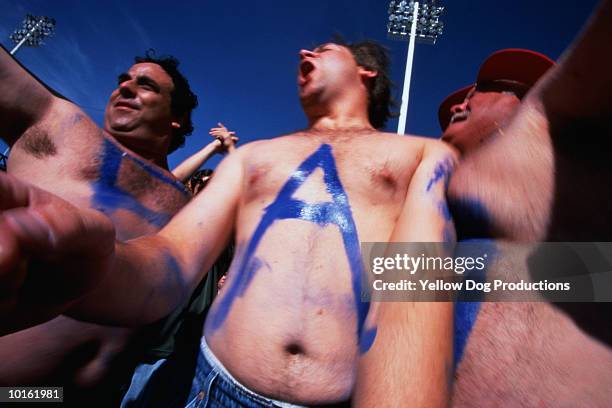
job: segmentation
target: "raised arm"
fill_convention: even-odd
[[[449,195],[460,237],[481,236],[492,236],[517,240],[608,240],[612,221],[608,207],[612,197],[609,180],[612,175],[609,157],[612,128],[612,94],[610,42],[612,35],[612,2],[607,0],[602,3],[581,34],[564,54],[557,66],[550,70],[530,92],[512,122],[481,147],[465,157],[451,179]]]
[[[0,174],[0,192],[2,196],[2,212],[0,218],[0,300],[3,306],[2,332],[14,331],[3,316],[24,316],[22,328],[52,317],[69,309],[66,313],[82,319],[125,326],[146,324],[157,320],[169,313],[194,289],[224,247],[230,236],[236,215],[242,183],[241,155],[239,150],[221,163],[213,180],[205,192],[191,202],[158,234],[115,244],[111,222],[97,211],[78,209],[57,197]],[[44,308],[37,297],[25,297],[19,304],[13,301],[16,296],[29,292],[47,294],[49,307]],[[66,296],[64,285],[72,280],[74,275],[88,284],[78,286]],[[43,309],[35,319],[29,319],[37,307]],[[43,197],[35,200],[20,198],[24,196]]]
[[[377,334],[371,349],[361,356],[354,398],[355,405],[366,407],[374,406],[387,407],[407,406],[414,407],[443,407],[448,405],[452,374],[452,316],[453,304],[448,302],[381,302],[372,305],[374,323],[377,327]],[[421,163],[412,178],[402,212],[389,242],[446,242],[454,240],[454,227],[446,205],[445,193],[447,182],[456,161],[456,152],[438,142],[426,143]],[[444,256],[439,253],[430,255]]]
[[[222,123],[218,123],[219,127],[211,128],[209,134],[215,138],[215,139],[200,150],[185,160],[172,170],[173,175],[183,183],[187,182],[192,175],[207,161],[216,153],[226,151],[231,154],[235,149],[235,144],[238,140],[233,131],[229,131]]]
[[[172,170],[172,174],[180,181],[183,183],[187,182],[192,175],[208,160],[221,149],[222,144],[220,140],[216,139],[209,143],[197,152],[183,161],[176,167]]]
[[[117,245],[114,267],[100,287],[77,306],[72,308],[68,314],[86,320],[123,326],[139,325],[155,321],[169,313],[192,292],[227,244],[233,230],[242,189],[243,172],[241,151],[237,151],[221,163],[207,188],[186,206],[157,234],[132,240]]]
[[[0,336],[38,324],[55,317],[95,288],[109,271],[114,249],[114,227],[109,218],[94,210],[77,208],[54,195],[26,184],[0,171]]]
[[[0,47],[0,93],[0,135],[10,147],[25,131],[36,123],[51,109],[53,102],[57,99],[48,88],[47,88],[18,63],[8,52],[5,48]]]

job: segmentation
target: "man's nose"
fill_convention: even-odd
[[[136,95],[135,86],[136,86],[135,81],[131,80],[127,80],[122,82],[119,84],[119,93],[124,97],[132,97]]]
[[[300,57],[301,60],[307,58],[311,58],[316,56],[316,53],[309,50],[302,49],[299,53]]]
[[[468,103],[469,101],[467,99],[462,102],[462,103],[451,106],[450,110],[452,114],[454,114],[466,111],[468,108]]]

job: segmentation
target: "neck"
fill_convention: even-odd
[[[150,162],[166,170],[169,170],[167,160],[167,152],[168,148],[167,143],[167,138],[157,138],[153,139],[145,138],[146,139],[137,138],[131,135],[126,135],[119,132],[113,132],[106,130],[110,135],[124,147],[128,149],[145,160]]]
[[[346,130],[357,129],[361,130],[365,129],[374,130],[369,121],[367,109],[367,97],[359,96],[352,98],[345,98],[342,100],[326,104],[317,102],[316,109],[305,109],[309,124],[309,129],[316,130]]]

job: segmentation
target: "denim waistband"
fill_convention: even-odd
[[[211,368],[217,372],[222,379],[240,390],[245,394],[250,395],[256,399],[262,399],[282,408],[305,408],[304,406],[288,403],[263,396],[247,388],[233,377],[216,357],[208,346],[205,337],[202,335],[200,350],[204,358]]]

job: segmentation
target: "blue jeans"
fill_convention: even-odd
[[[198,359],[197,366],[186,408],[198,408],[202,407],[219,408],[251,407],[255,408],[260,407],[271,407],[296,408],[300,406],[264,397],[250,390],[241,384],[235,379],[231,375],[217,359],[207,345],[203,336],[202,338],[201,347]]]

